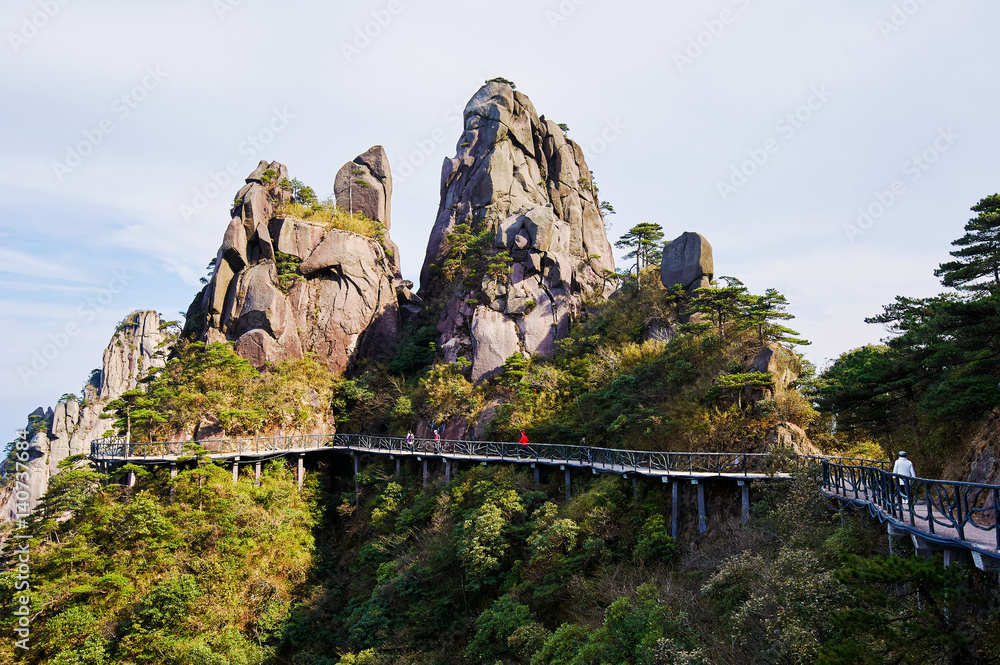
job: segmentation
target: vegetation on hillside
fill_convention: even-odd
[[[320,424],[328,417],[337,387],[345,381],[312,357],[284,362],[260,372],[235,353],[231,344],[181,341],[164,368],[156,370],[143,380],[144,387],[126,393],[106,407],[106,414],[115,419],[115,433],[123,435],[130,431],[133,441],[162,441],[177,433],[190,432],[203,420],[216,421],[230,436],[257,435],[281,428],[307,428]]]

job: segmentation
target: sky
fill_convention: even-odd
[[[441,162],[456,153],[462,108],[487,78],[512,79],[546,117],[570,125],[570,136],[582,146],[602,195],[618,212],[608,220],[611,241],[639,222],[659,222],[668,238],[696,230],[713,244],[717,275],[737,276],[756,294],[774,286],[788,297],[807,358],[821,367],[845,351],[886,337],[883,329],[863,323],[897,295],[928,296],[943,291],[934,275],[979,200],[998,191],[996,114],[1000,4],[983,0],[842,0],[836,3],[746,0],[642,3],[625,0],[514,0],[491,4],[450,0],[358,0],[351,2],[232,0],[113,1],[109,0],[5,0],[0,11],[0,340],[0,425],[14,433],[30,411],[81,389],[120,320],[135,309],[155,309],[171,320],[187,309],[227,227],[230,201],[260,159],[280,161],[321,195],[331,194],[336,170],[376,143],[386,147],[394,175],[391,236],[401,248],[404,277],[416,282],[439,199]]]

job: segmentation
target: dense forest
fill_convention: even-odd
[[[1000,661],[996,575],[908,556],[906,539],[890,540],[878,519],[830,505],[818,490],[817,469],[753,486],[753,519],[744,526],[734,496],[713,495],[711,524],[703,536],[689,525],[676,541],[669,533],[666,484],[640,483],[636,492],[620,477],[578,476],[566,500],[559,475],[535,485],[530,474],[504,465],[464,468],[450,482],[421,483],[414,467],[397,476],[384,460],[368,459],[358,476],[333,454],[311,470],[302,493],[282,459],[269,462],[259,486],[245,473],[238,482],[194,445],[179,476],[128,465],[139,478],[134,488],[111,482],[77,457],[66,459],[35,514],[20,528],[31,551],[31,649],[23,651],[6,638],[0,647],[2,662],[77,664],[128,663],[272,663],[365,665],[441,663],[553,665],[750,663],[987,663]],[[340,431],[404,433],[420,422],[475,429],[482,439],[512,440],[523,429],[535,440],[633,449],[782,452],[789,439],[832,453],[884,457],[904,446],[925,472],[961,478],[966,441],[1000,400],[997,384],[1000,319],[1000,195],[981,200],[949,262],[936,271],[949,293],[922,299],[900,297],[870,320],[888,327],[886,342],[849,351],[820,373],[790,349],[805,342],[790,327],[786,299],[774,290],[755,295],[732,276],[691,292],[662,288],[655,268],[655,225],[635,226],[623,240],[636,262],[610,299],[594,300],[552,357],[511,357],[499,376],[474,386],[465,360],[444,363],[429,320],[414,324],[391,361],[365,361],[340,378],[312,358],[256,369],[224,343],[207,344],[180,336],[166,365],[108,407],[134,441],[153,440],[183,429],[208,411],[233,436],[303,426],[330,412]],[[0,630],[14,636],[19,604],[17,559],[7,550],[6,572],[0,574]],[[464,249],[447,268],[455,281],[492,267],[467,228],[452,243]],[[791,383],[781,386],[752,361],[768,348],[781,349]]]

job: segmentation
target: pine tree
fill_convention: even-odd
[[[748,311],[756,302],[756,298],[750,294],[741,281],[735,278],[723,276],[719,279],[726,281],[726,286],[722,287],[716,286],[696,289],[693,293],[693,299],[683,312],[687,316],[698,313],[712,314],[721,338],[726,324],[734,322],[745,325],[744,317]]]
[[[642,268],[651,265],[660,261],[662,252],[660,245],[664,235],[661,225],[654,223],[641,223],[628,230],[614,245],[619,249],[632,249],[624,256],[625,260],[635,259],[636,273],[640,272]]]
[[[761,344],[765,344],[772,341],[801,345],[809,345],[809,341],[798,338],[799,333],[787,327],[775,322],[796,318],[791,314],[785,311],[788,303],[786,297],[771,287],[761,296],[753,296],[754,300],[747,313],[748,320],[757,333]]]
[[[944,286],[981,293],[1000,292],[1000,195],[994,194],[982,200],[970,209],[980,214],[965,225],[966,234],[952,243],[957,249],[949,253],[958,260],[941,264],[934,275],[940,277]]]

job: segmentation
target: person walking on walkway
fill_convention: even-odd
[[[520,447],[519,450],[522,453],[527,456],[527,445],[529,442],[529,440],[525,432],[526,431],[521,431],[521,436],[518,442]]]
[[[439,429],[434,429],[434,448],[435,452],[440,452],[440,444],[441,438],[440,434]]]
[[[897,478],[899,485],[901,494],[904,499],[909,500],[907,496],[907,486],[908,481],[903,477],[915,477],[915,472],[913,463],[908,459],[906,451],[900,451],[898,459],[895,462],[892,473],[901,476]]]
[[[406,436],[405,441],[410,452],[412,453],[414,449],[414,437],[413,432],[409,430]]]

